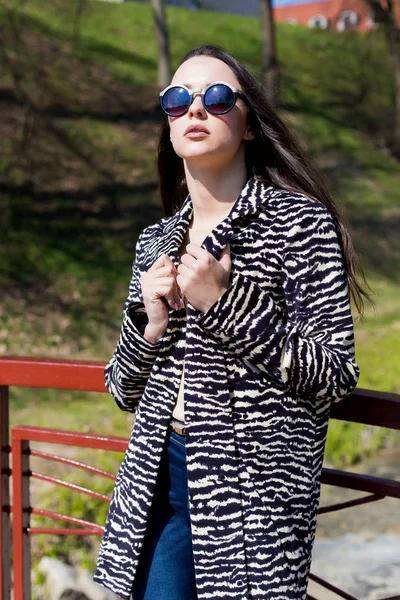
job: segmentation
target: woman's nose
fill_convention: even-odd
[[[205,114],[205,110],[203,105],[202,102],[200,93],[196,93],[194,96],[193,101],[189,108],[189,111],[190,115],[203,115]]]

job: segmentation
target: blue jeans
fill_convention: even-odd
[[[149,515],[147,528],[132,591],[132,600],[197,600],[195,581],[189,507],[186,460],[185,438],[171,430],[168,430],[157,479],[153,501]]]

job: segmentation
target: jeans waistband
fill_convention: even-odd
[[[184,436],[186,432],[185,423],[181,421],[174,418],[172,418],[170,422],[170,428],[177,433],[182,436]]]

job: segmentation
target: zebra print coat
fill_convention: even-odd
[[[178,252],[194,208],[189,194],[178,212],[144,229],[138,239],[131,283],[125,305],[122,327],[115,352],[105,370],[106,384],[120,409],[137,413],[127,451],[118,473],[93,580],[118,594],[124,600],[129,600],[146,526],[163,445],[179,388],[184,359],[186,442],[189,496],[197,593],[199,600],[301,600],[305,599],[315,531],[322,464],[331,402],[340,401],[356,387],[359,371],[354,359],[353,325],[342,257],[334,222],[327,208],[303,194],[285,191],[250,178],[228,214],[205,239],[201,245],[217,259],[228,241],[233,255],[229,289],[204,313],[190,305],[169,312],[169,325],[163,337],[154,346],[142,337],[146,319],[139,278],[163,252],[178,266]]]

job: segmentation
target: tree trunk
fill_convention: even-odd
[[[158,81],[160,88],[164,88],[170,84],[171,78],[168,32],[165,15],[164,2],[163,0],[151,0],[155,20],[157,41],[158,61]]]
[[[279,84],[278,67],[275,38],[275,28],[271,0],[260,0],[260,16],[262,39],[262,72],[263,84],[267,95],[272,105],[276,107],[278,100],[278,88]]]
[[[386,36],[388,44],[393,67],[393,82],[394,104],[393,125],[391,135],[391,149],[394,155],[400,160],[400,30],[396,28],[394,22],[389,29],[388,25],[385,29]]]
[[[387,0],[383,3],[379,0],[367,0],[372,10],[375,22],[383,26],[384,33],[386,38],[393,67],[393,102],[394,110],[392,124],[392,130],[390,136],[390,149],[395,156],[400,160],[400,28],[398,27],[397,10],[397,3],[392,0]]]
[[[74,40],[76,43],[80,42],[80,29],[82,16],[87,4],[87,0],[79,0],[75,5],[74,23],[73,28],[74,34],[73,32]]]

